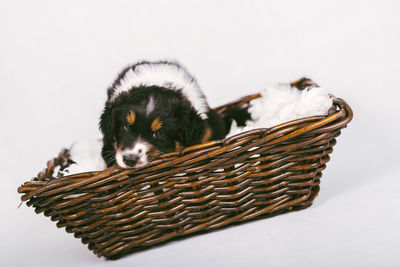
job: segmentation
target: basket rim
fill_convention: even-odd
[[[241,140],[245,140],[245,138],[251,138],[263,140],[266,138],[277,142],[289,139],[316,129],[321,128],[332,130],[343,128],[353,119],[353,112],[350,106],[342,99],[331,95],[334,109],[328,115],[312,116],[289,121],[269,128],[261,128],[253,129],[239,133],[228,138],[209,142],[188,147],[180,152],[175,152],[164,155],[158,159],[140,168],[124,169],[117,166],[113,166],[99,171],[84,172],[65,176],[48,180],[27,181],[17,189],[18,193],[23,194],[20,200],[25,201],[46,191],[50,194],[56,193],[56,187],[63,188],[59,185],[73,184],[73,188],[97,181],[103,180],[110,176],[131,174],[135,173],[139,175],[150,172],[155,170],[173,166],[182,162],[186,162],[199,157],[208,158],[225,152],[234,146],[240,145]],[[56,166],[66,162],[69,154],[69,149],[63,149],[58,156],[47,163],[47,168],[40,172],[37,177],[50,173]],[[230,105],[243,104],[247,103],[254,99],[261,97],[259,93],[245,96],[236,101],[217,107],[216,110],[219,111]],[[285,129],[290,129],[293,125],[304,125],[304,126],[292,132],[285,134]],[[337,121],[337,122],[328,126],[325,125]]]

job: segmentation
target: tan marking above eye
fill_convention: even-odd
[[[159,117],[158,117],[152,122],[151,126],[151,130],[154,132],[159,131],[157,130],[161,129],[162,125],[162,123]]]
[[[127,115],[126,119],[129,124],[132,125],[135,121],[136,116],[134,112],[132,111],[130,111]]]

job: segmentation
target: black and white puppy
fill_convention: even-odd
[[[210,108],[204,95],[194,77],[183,67],[179,63],[166,61],[152,62],[143,61],[130,66],[122,71],[107,92],[108,96],[103,112],[100,118],[100,129],[103,134],[103,143],[102,156],[109,167],[116,164],[123,168],[131,168],[144,166],[162,154],[180,150],[185,147],[217,139],[223,138],[226,134],[225,123],[217,113]]]

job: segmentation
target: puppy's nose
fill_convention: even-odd
[[[139,156],[135,155],[127,155],[123,156],[123,162],[127,165],[131,167],[133,167],[138,162],[139,158]]]

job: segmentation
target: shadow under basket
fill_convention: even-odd
[[[52,177],[55,168],[64,168],[71,164],[68,150],[64,149],[59,156],[48,162],[47,168],[31,181],[26,182],[18,188],[22,201],[27,201],[27,205],[35,207],[37,213],[43,213],[57,223],[57,227],[64,227],[98,256],[115,259],[132,252],[156,245],[178,237],[206,231],[257,218],[261,218],[308,207],[319,192],[320,179],[335,145],[340,132],[352,119],[352,110],[344,100],[332,96],[334,105],[327,116],[315,116],[296,120],[273,127],[251,130],[223,140],[214,141],[186,148],[184,151],[167,154],[144,167],[136,169],[121,169],[115,166],[102,171],[76,174],[56,179]],[[247,109],[250,101],[261,96],[254,94],[214,109],[223,116],[233,109]],[[301,79],[292,84],[300,88],[307,86],[307,79]]]

